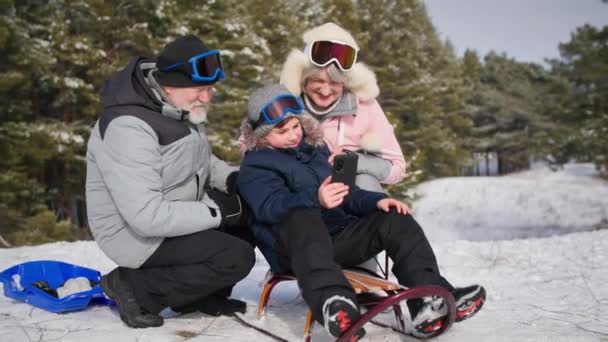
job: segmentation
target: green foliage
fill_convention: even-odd
[[[573,34],[571,42],[561,45],[562,59],[552,62],[552,70],[491,54],[482,59],[473,51],[466,51],[462,59],[455,58],[450,42],[441,43],[421,0],[300,0],[235,0],[195,2],[183,0],[145,0],[123,1],[82,0],[28,1],[0,0],[0,175],[0,234],[18,243],[50,241],[78,231],[64,217],[76,222],[75,203],[84,197],[86,140],[99,112],[99,91],[105,78],[125,65],[134,56],[154,57],[166,43],[178,36],[191,33],[201,37],[209,47],[221,49],[227,78],[219,83],[207,126],[214,152],[223,159],[238,163],[241,157],[236,138],[250,92],[261,85],[277,81],[282,64],[291,48],[301,49],[301,32],[331,20],[351,31],[361,48],[359,58],[376,72],[381,92],[379,101],[392,123],[408,162],[408,180],[389,189],[399,195],[409,186],[429,178],[457,175],[472,151],[496,150],[501,153],[505,171],[521,168],[530,158],[548,156],[558,163],[574,159],[594,162],[605,170],[608,164],[606,147],[608,83],[607,30],[584,25]]]
[[[467,49],[464,54],[462,60],[462,76],[468,86],[470,91],[476,91],[479,84],[483,67],[478,55],[474,50]]]
[[[553,107],[550,117],[562,125],[562,129],[551,136],[556,143],[556,155],[560,156],[557,161],[562,162],[573,159],[595,163],[604,175],[608,177],[608,145],[605,140],[608,133],[608,26],[599,29],[589,25],[580,26],[572,35],[571,41],[560,45],[561,60],[552,61],[553,73],[568,80],[560,84],[552,89],[552,94],[557,100],[557,105]]]
[[[531,159],[540,158],[548,153],[547,142],[547,132],[554,129],[550,119],[545,116],[549,91],[559,81],[541,66],[531,63],[521,63],[502,55],[491,53],[484,58],[484,63],[480,65],[474,52],[466,52],[463,61],[463,75],[467,83],[467,95],[465,111],[472,119],[474,126],[467,141],[467,147],[476,152],[498,152],[500,172],[505,173],[527,168]]]
[[[376,72],[381,91],[380,102],[384,109],[394,114],[403,123],[401,131],[396,131],[404,152],[408,158],[408,171],[416,176],[416,182],[435,177],[457,175],[467,154],[464,148],[463,135],[471,125],[468,118],[459,113],[462,106],[462,82],[459,76],[459,69],[452,51],[440,42],[422,3],[414,0],[407,1],[357,1],[360,21],[359,27],[365,27],[366,31],[361,34],[365,43],[362,47],[362,60],[372,66]]]
[[[33,245],[47,243],[57,241],[73,241],[78,238],[82,238],[83,234],[68,220],[57,221],[55,214],[48,209],[44,209],[35,215],[27,218],[20,228],[7,238],[13,245]]]
[[[84,128],[78,129],[71,125],[60,123],[47,123],[39,122],[31,124],[9,122],[0,126],[0,204],[0,234],[14,232],[21,230],[32,215],[37,215],[40,211],[47,210],[48,203],[52,204],[55,209],[65,213],[70,206],[72,199],[83,192],[85,172],[85,166],[83,158],[85,151],[84,139],[82,135],[86,132]]]
[[[0,173],[0,235],[9,234],[17,230],[25,218],[36,214],[36,213],[46,209],[46,204],[47,196],[43,185],[21,173],[11,171]]]

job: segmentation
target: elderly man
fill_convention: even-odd
[[[111,75],[105,82],[101,91],[102,112],[92,131],[88,144],[86,191],[89,225],[101,250],[119,266],[101,278],[101,287],[108,296],[117,302],[121,318],[129,327],[142,328],[162,325],[165,318],[196,310],[213,315],[229,314],[245,310],[245,303],[228,297],[234,284],[247,276],[255,261],[246,212],[234,190],[237,169],[213,156],[203,124],[214,92],[214,84],[224,77],[219,51],[210,49],[199,39],[192,35],[178,38],[166,46],[154,62],[137,56],[123,69]]]

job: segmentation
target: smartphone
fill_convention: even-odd
[[[354,153],[346,153],[346,154],[335,155],[332,172],[332,182],[340,182],[345,184],[352,188],[355,186],[356,173],[357,169],[358,155]]]

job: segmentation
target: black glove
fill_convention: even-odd
[[[233,172],[228,176],[226,180],[226,184],[227,194],[232,194],[236,193],[237,189],[237,178],[239,173],[240,172],[237,171]]]
[[[212,200],[217,204],[220,210],[221,218],[221,224],[219,228],[222,231],[227,231],[231,228],[246,228],[249,223],[249,212],[247,206],[242,201],[239,196],[235,193],[229,195],[215,189],[210,189],[206,192]]]

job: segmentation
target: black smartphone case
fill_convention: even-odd
[[[335,156],[333,165],[332,174],[332,182],[340,182],[345,184],[352,188],[355,186],[356,173],[357,169],[358,155],[354,153],[348,153]]]

